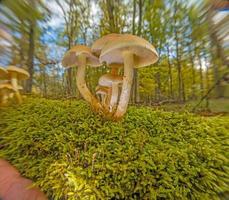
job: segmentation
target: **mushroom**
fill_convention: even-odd
[[[108,94],[109,92],[109,88],[108,87],[100,86],[100,85],[96,87],[96,93],[97,95],[101,95],[101,99],[102,105],[106,107],[107,103]]]
[[[25,80],[29,78],[30,77],[29,73],[25,70],[21,68],[19,68],[15,66],[8,66],[7,69],[9,76],[12,85],[15,90],[15,93],[18,103],[21,103],[22,102],[22,98],[19,91],[18,86],[18,81],[21,80]]]
[[[16,92],[15,88],[10,84],[6,83],[2,83],[4,84],[0,84],[0,99],[1,97],[0,101],[0,105],[4,106],[5,105],[7,104],[7,99],[8,101],[9,96],[12,92]]]
[[[106,35],[100,38],[94,42],[91,48],[94,55],[98,56],[100,55],[103,48],[108,44],[113,41],[122,36],[121,34],[113,33]],[[108,66],[111,67],[111,71],[110,74],[114,75],[118,75],[118,69],[124,66],[116,63],[112,63]],[[112,91],[111,92],[112,88],[110,87],[109,86],[110,90],[108,91],[107,98],[107,99],[111,99]],[[109,100],[108,103],[109,105]]]
[[[77,75],[77,86],[81,94],[86,101],[88,101],[95,110],[100,110],[103,108],[102,107],[99,101],[92,94],[88,88],[85,81],[85,77],[86,65],[89,65],[93,67],[97,67],[101,65],[100,64],[98,58],[92,54],[90,48],[86,46],[81,45],[77,45],[73,47],[64,55],[64,57],[62,61],[62,65],[65,67],[73,67],[78,66]]]
[[[117,109],[114,115],[114,118],[118,119],[122,117],[126,112],[130,96],[130,94],[133,78],[133,69],[142,67],[150,65],[154,63],[158,60],[158,55],[154,47],[146,40],[136,36],[128,34],[119,37],[112,41],[103,48],[100,57],[100,62],[106,62],[108,65],[113,63],[117,63],[121,64],[124,63],[124,71],[123,84],[119,102]]]
[[[109,74],[104,74],[106,75],[101,76],[99,80],[99,85],[104,86],[110,88],[111,88],[111,96],[109,104],[109,111],[112,112],[117,103],[118,99],[119,91],[119,87],[122,83],[123,81],[123,77],[121,76]]]

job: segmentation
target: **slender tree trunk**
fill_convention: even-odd
[[[161,81],[160,72],[158,72],[156,73],[157,87],[157,100],[160,101],[161,101]]]
[[[178,74],[178,99],[180,103],[182,100],[182,82],[181,67],[180,59],[179,50],[179,46],[178,41],[177,30],[175,30],[175,34],[176,46],[176,57],[178,73],[177,76]]]
[[[132,34],[135,35],[135,25],[136,11],[136,0],[133,0],[133,13],[132,26]]]
[[[31,93],[32,89],[33,80],[34,68],[34,58],[35,42],[35,30],[36,22],[34,22],[30,21],[29,30],[29,43],[28,60],[28,71],[30,75],[29,80],[28,78],[27,84],[26,91],[30,93]]]
[[[170,53],[169,46],[167,46],[167,52],[168,60],[169,74],[169,96],[172,100],[174,98],[173,89],[173,82],[172,71],[172,67],[170,62],[170,58],[168,57],[170,57]]]
[[[138,73],[137,69],[134,69],[134,84],[133,88],[134,88],[135,99],[134,99],[136,103],[140,102],[139,89],[139,82]],[[142,12],[143,4],[143,0],[139,0],[138,4],[139,12],[138,30],[138,35],[141,36],[142,26]]]
[[[209,81],[209,67],[207,63],[207,58],[205,54],[204,56],[206,68],[206,91],[210,90],[209,89],[209,84],[210,86]],[[206,99],[206,109],[209,110],[209,96],[207,96]]]
[[[47,95],[47,89],[46,76],[46,70],[45,66],[42,66],[42,75],[43,79],[42,77],[43,81],[43,96],[46,97]]]
[[[203,77],[202,63],[200,55],[200,52],[198,55],[199,67],[201,68],[199,68],[200,82],[200,89],[201,99],[203,97],[204,93]]]
[[[192,99],[195,100],[196,98],[196,92],[195,88],[196,84],[196,73],[195,73],[194,60],[193,62],[194,58],[193,56],[190,57],[192,72]]]
[[[114,6],[113,4],[114,2],[110,0],[106,0],[106,2],[108,13],[110,27],[110,31],[111,33],[115,33],[116,31],[115,23],[114,14]]]
[[[138,35],[140,36],[141,35],[142,25],[142,12],[143,4],[143,0],[139,0],[138,5],[139,10],[139,14],[138,29]]]
[[[20,46],[20,65],[22,68],[25,64],[24,48],[25,34],[24,28],[25,26],[24,20],[21,20],[21,31]]]
[[[135,94],[136,90],[136,75],[137,73],[135,68],[134,70],[134,74],[133,85],[131,91],[131,102],[133,103],[137,102],[135,101],[136,99],[136,92]],[[133,0],[133,10],[132,25],[132,34],[135,35],[135,26],[136,10],[136,0]]]
[[[67,71],[67,78],[66,76],[67,80],[67,94],[68,96],[72,96],[72,76],[73,78],[72,73],[72,68],[68,68]],[[68,50],[71,49],[72,45],[72,40],[71,36],[68,36]]]

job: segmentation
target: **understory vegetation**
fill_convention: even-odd
[[[219,199],[219,194],[227,191],[229,187],[228,148],[229,132],[229,117],[213,117],[209,118],[196,116],[187,112],[180,113],[155,110],[144,107],[130,107],[127,114],[123,120],[119,122],[107,121],[93,114],[88,106],[82,101],[70,101],[50,100],[39,98],[29,98],[19,107],[0,108],[0,157],[7,159],[18,168],[22,175],[31,179],[52,199],[124,199],[128,200],[133,199],[202,199]]]

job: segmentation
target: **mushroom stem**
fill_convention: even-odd
[[[18,89],[18,85],[17,74],[16,73],[12,73],[11,82],[12,85],[15,90],[15,95],[18,102],[20,105],[22,102],[22,98]]]
[[[128,51],[124,51],[126,52],[123,52],[124,64],[124,72],[122,89],[118,106],[115,115],[114,113],[114,118],[119,119],[124,115],[127,109],[128,104],[130,96],[131,88],[133,80],[133,75],[134,59],[134,54]]]
[[[112,93],[110,103],[110,112],[112,112],[114,108],[117,104],[118,99],[119,87],[118,83],[112,83]]]
[[[78,56],[79,62],[79,64],[77,72],[77,86],[81,94],[85,100],[91,104],[92,108],[94,108],[96,110],[101,110],[102,108],[102,107],[98,100],[92,94],[88,88],[85,81],[86,62],[86,57],[84,55],[80,55]]]
[[[101,94],[101,97],[102,105],[106,105],[106,95],[105,94]]]
[[[105,103],[107,108],[109,108],[110,103],[111,99],[112,92],[112,88],[109,88],[107,93]]]

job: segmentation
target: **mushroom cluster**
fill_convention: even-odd
[[[8,66],[6,69],[2,67],[0,67],[0,105],[3,106],[7,104],[9,99],[15,96],[17,101],[19,104],[22,103],[22,97],[20,93],[20,90],[23,90],[23,87],[19,85],[18,86],[18,81],[25,80],[29,78],[29,73],[23,69],[15,66]]]
[[[91,48],[81,45],[77,45],[71,48],[64,56],[61,64],[65,67],[78,67],[77,78],[77,86],[84,99],[89,102],[92,107],[100,112],[104,113],[105,116],[110,116],[114,119],[120,119],[125,113],[128,106],[134,74],[134,68],[138,68],[154,64],[158,59],[158,55],[154,47],[146,40],[137,36],[128,34],[114,34],[114,33],[105,36],[95,41]],[[96,89],[96,93],[99,98],[93,95],[88,88],[85,81],[85,76],[86,66],[97,67],[102,65],[105,65],[111,68],[110,73],[102,75],[99,79]],[[119,69],[123,69],[123,74],[120,76],[121,70]]]

